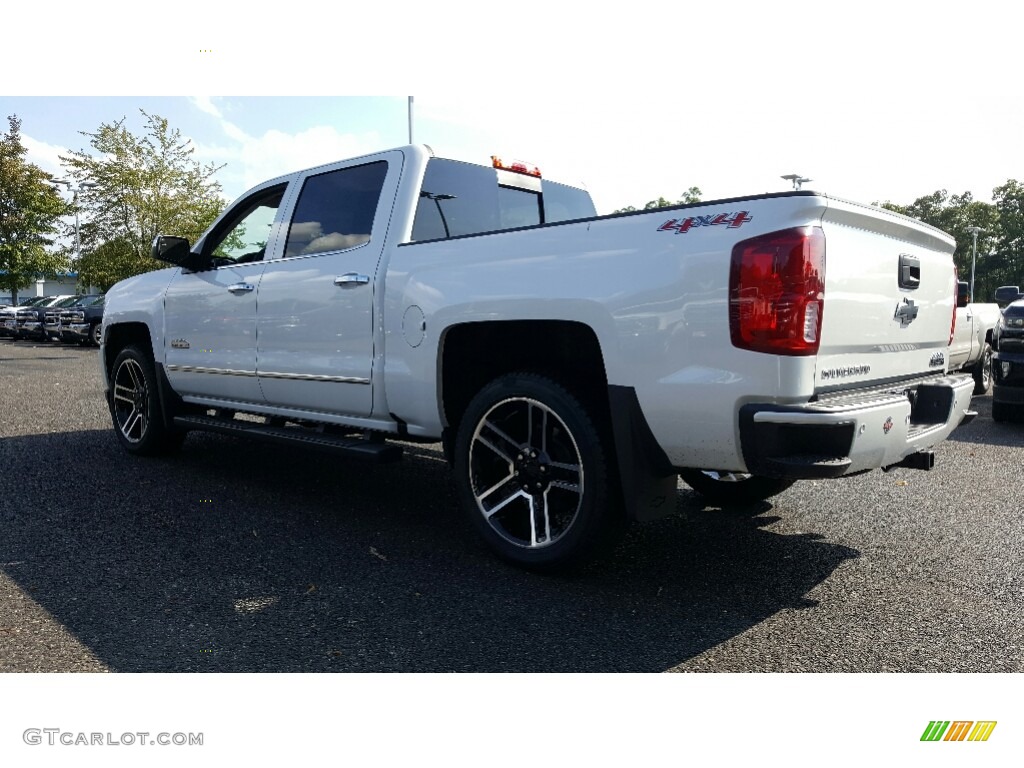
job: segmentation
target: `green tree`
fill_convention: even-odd
[[[951,195],[944,189],[918,198],[911,204],[905,206],[886,201],[881,207],[912,217],[946,232],[956,240],[954,259],[960,280],[970,281],[974,241],[969,229],[976,226],[983,230],[978,234],[975,294],[978,301],[990,301],[995,287],[995,262],[987,255],[997,249],[1001,236],[1000,211],[997,205],[975,200],[969,191],[958,195]]]
[[[1009,179],[1006,183],[993,189],[993,197],[999,218],[998,234],[993,255],[988,258],[991,263],[991,276],[986,288],[990,288],[988,295],[990,299],[995,288],[1001,285],[1021,285],[1024,281],[1024,185],[1013,179]]]
[[[138,137],[125,126],[126,118],[112,123],[102,123],[95,133],[81,132],[89,138],[93,152],[75,151],[61,158],[69,176],[79,183],[90,182],[96,186],[83,189],[79,196],[86,220],[80,227],[83,255],[78,265],[81,280],[105,290],[121,279],[168,266],[150,258],[151,243],[157,234],[174,234],[195,241],[224,208],[220,184],[212,177],[224,166],[202,165],[193,158],[194,148],[178,129],[171,129],[166,118],[140,111],[145,121],[145,134]]]
[[[641,210],[646,210],[677,205],[697,203],[701,201],[702,192],[698,187],[692,186],[684,192],[680,198],[674,202],[668,200],[663,197],[648,201]],[[630,212],[638,210],[635,206],[629,206],[613,211],[613,213],[619,213]]]
[[[53,244],[52,236],[60,231],[60,217],[72,212],[70,206],[49,182],[51,177],[36,166],[26,161],[27,150],[22,143],[20,132],[21,121],[14,115],[8,117],[9,131],[0,135],[0,287],[10,292],[16,304],[18,291],[40,277],[52,277],[68,268],[67,259],[59,253],[46,248]]]

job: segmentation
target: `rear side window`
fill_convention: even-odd
[[[310,255],[351,248],[369,242],[374,218],[387,171],[387,162],[382,161],[343,169],[309,177],[304,183],[289,230],[284,256],[289,257]]]
[[[598,215],[589,194],[582,190],[553,182],[543,181],[543,197],[544,213],[546,223],[593,217]]]
[[[594,216],[595,212],[588,194],[580,190],[546,181],[539,182],[539,191],[498,184],[496,169],[433,157],[426,168],[412,233],[412,241],[441,239],[521,227],[534,226],[542,223]]]

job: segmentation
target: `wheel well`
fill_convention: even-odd
[[[443,411],[447,426],[446,443],[453,438],[462,415],[474,395],[487,383],[504,373],[526,370],[544,374],[560,382],[591,409],[594,416],[604,421],[608,409],[607,377],[599,343],[592,329],[582,323],[567,321],[528,321],[470,322],[450,328],[444,335],[441,348],[441,390]]]
[[[152,345],[148,327],[142,322],[133,322],[115,325],[107,329],[104,348],[104,364],[109,377],[113,363],[119,353],[130,344],[138,344],[149,351],[152,357]]]

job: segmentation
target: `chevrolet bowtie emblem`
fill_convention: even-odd
[[[911,299],[904,298],[903,303],[899,304],[896,309],[894,319],[898,321],[902,327],[908,326],[918,315],[919,309]]]

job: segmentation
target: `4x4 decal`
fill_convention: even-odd
[[[692,228],[705,226],[726,225],[730,228],[737,228],[753,219],[748,211],[740,211],[738,212],[731,212],[690,217],[681,220],[677,219],[670,219],[660,226],[657,231],[674,231],[678,234],[686,233]]]

